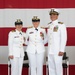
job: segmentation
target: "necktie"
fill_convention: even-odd
[[[22,35],[21,31],[19,34]]]
[[[35,28],[36,31],[39,31],[37,30],[39,29]]]

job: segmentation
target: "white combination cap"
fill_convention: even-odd
[[[54,14],[59,15],[59,10],[54,8],[52,8],[49,13],[49,15]]]

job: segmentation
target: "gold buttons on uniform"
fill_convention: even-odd
[[[22,38],[21,39],[22,41]]]
[[[50,39],[51,41],[51,38]]]
[[[36,43],[35,41],[35,45],[36,47]]]
[[[20,47],[21,49],[22,45],[21,43],[19,47]]]
[[[49,29],[52,30],[52,28]]]
[[[51,43],[50,44],[51,46]]]
[[[21,44],[20,45],[21,47]]]

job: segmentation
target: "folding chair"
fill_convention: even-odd
[[[64,52],[63,61],[62,65],[64,70],[64,75],[69,75],[69,57],[66,56],[66,52]]]
[[[27,67],[28,69],[28,75],[30,75],[30,70],[28,57],[27,52],[23,52],[25,53],[24,60],[23,67]]]

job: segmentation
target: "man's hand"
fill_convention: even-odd
[[[57,55],[62,56],[64,55],[64,52],[58,52],[60,53]]]
[[[10,54],[9,59],[13,59],[14,57],[15,56],[11,55]]]

